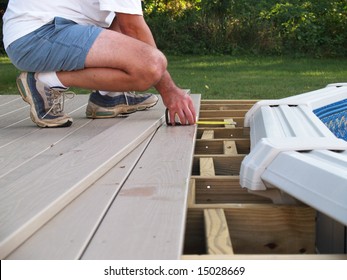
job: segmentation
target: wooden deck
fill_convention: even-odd
[[[88,96],[80,95],[66,102],[65,109],[75,120],[70,128],[44,129],[37,128],[29,118],[29,107],[17,96],[1,95],[0,103],[0,258],[15,259],[178,259],[182,256],[188,189],[197,126],[181,127],[169,127],[164,124],[164,107],[161,101],[154,108],[122,118],[99,120],[85,119],[85,112]],[[193,95],[198,111],[200,102],[200,95]]]
[[[249,129],[243,127],[245,113],[256,103],[251,100],[200,100],[200,95],[192,95],[201,121],[228,121],[234,124],[169,127],[164,124],[164,107],[161,102],[150,110],[136,113],[124,118],[97,120],[85,119],[85,112],[88,96],[77,96],[66,103],[66,110],[75,120],[70,128],[42,129],[35,126],[28,117],[29,107],[17,96],[0,96],[0,259],[199,259],[347,259],[346,254],[321,255],[316,253],[316,210],[306,205],[276,205],[269,199],[241,188],[239,175],[241,162],[250,151]]]

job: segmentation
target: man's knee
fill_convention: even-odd
[[[148,89],[157,84],[161,79],[165,72],[167,68],[167,60],[163,53],[158,50],[154,50],[156,51],[151,55],[151,57],[144,65],[140,75],[141,76],[138,80],[138,86],[140,91],[143,91]]]

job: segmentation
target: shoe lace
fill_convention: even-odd
[[[63,112],[64,108],[65,99],[70,99],[74,98],[75,94],[74,92],[70,91],[64,91],[58,90],[54,88],[49,88],[48,91],[47,97],[47,101],[50,107],[47,111],[43,117],[44,118],[49,114],[55,115],[59,115]]]
[[[131,97],[136,100],[136,99],[139,100],[142,98],[143,98],[148,94],[138,93],[134,92],[136,91],[129,91],[127,92],[123,92],[123,94],[125,98],[126,104],[128,105],[133,104],[134,101],[129,103],[129,99],[127,98]]]
[[[125,99],[126,104],[129,105],[128,96],[129,95],[134,95],[135,93],[135,91],[131,91],[127,92],[123,92]]]

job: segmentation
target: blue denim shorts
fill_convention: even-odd
[[[72,21],[57,17],[51,23],[47,24],[15,41],[9,45],[6,51],[13,64],[19,69],[23,71],[34,72],[63,71],[70,71],[83,69],[85,64],[86,57],[92,45],[100,33],[103,29],[101,27],[89,25],[80,25]]]

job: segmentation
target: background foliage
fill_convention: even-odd
[[[189,0],[185,1],[179,0],[145,0],[145,16],[154,33],[159,48],[169,52],[180,54],[238,54],[242,53],[253,54],[273,54],[307,55],[319,57],[332,57],[347,56],[347,0],[330,1],[324,0],[307,1],[303,0],[290,0],[286,1],[270,0]]]
[[[311,1],[299,0],[168,0],[144,0],[145,17],[154,34],[159,48],[168,53],[177,54],[243,54],[278,55],[287,54],[299,56],[332,57],[347,57],[347,0],[317,0]],[[5,9],[8,0],[0,0],[0,11]],[[4,50],[0,45],[0,52]]]
[[[1,0],[0,1],[0,55],[4,52],[3,48],[2,37],[2,17],[8,2],[9,1]]]

